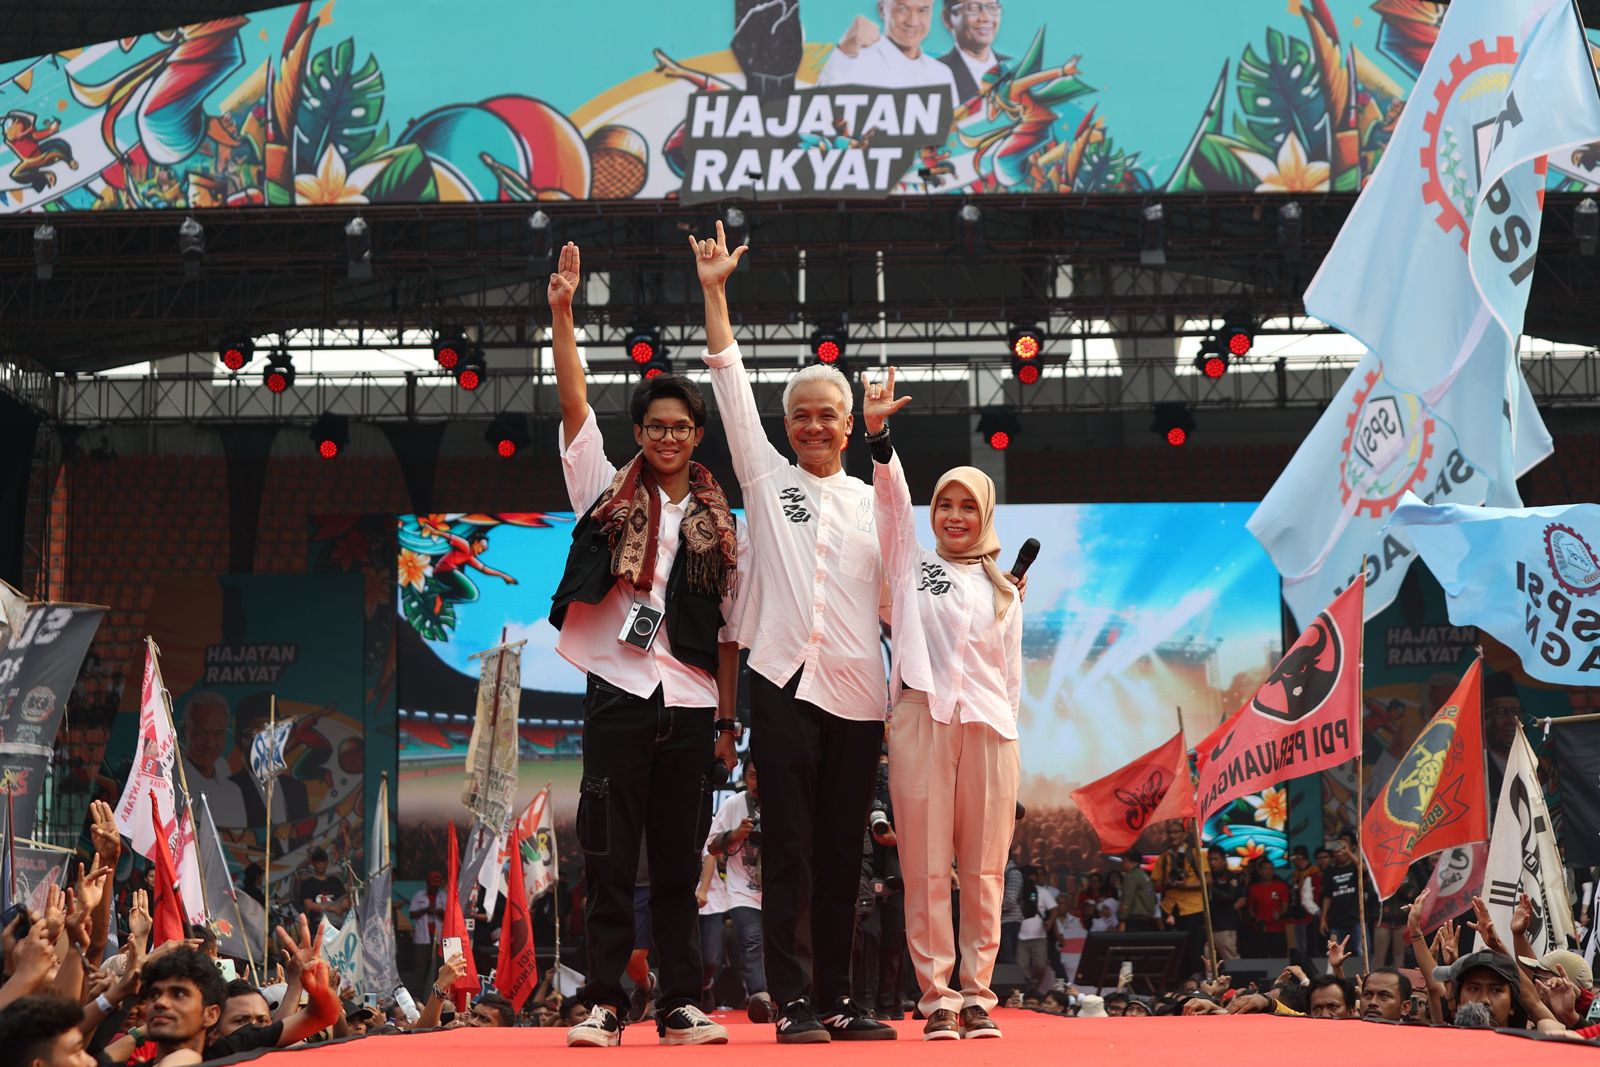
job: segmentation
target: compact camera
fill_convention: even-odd
[[[634,602],[618,635],[618,641],[632,645],[642,650],[648,650],[653,643],[664,617],[663,613],[639,602]]]

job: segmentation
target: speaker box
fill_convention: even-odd
[[[1240,958],[1223,961],[1222,968],[1225,973],[1233,978],[1235,989],[1252,980],[1270,982],[1275,981],[1285,968],[1291,964],[1288,958]]]

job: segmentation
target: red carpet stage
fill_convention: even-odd
[[[836,1043],[826,1046],[777,1046],[772,1025],[756,1026],[737,1016],[716,1016],[730,1031],[730,1044],[695,1049],[658,1046],[653,1026],[631,1026],[617,1049],[566,1049],[563,1029],[462,1029],[427,1034],[380,1036],[297,1050],[292,1067],[507,1067],[554,1058],[602,1062],[610,1066],[762,1063],[860,1065],[891,1067],[1015,1067],[1019,1064],[1068,1065],[1126,1064],[1130,1067],[1188,1067],[1225,1061],[1230,1067],[1275,1067],[1306,1058],[1375,1067],[1386,1064],[1503,1067],[1524,1064],[1600,1067],[1600,1048],[1555,1041],[1536,1041],[1501,1034],[1373,1023],[1247,1016],[1243,1017],[1066,1019],[1028,1011],[1003,1009],[994,1015],[1006,1034],[1001,1040],[924,1042],[919,1021],[898,1023],[899,1041]]]

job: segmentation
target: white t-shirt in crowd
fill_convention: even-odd
[[[885,35],[872,44],[861,48],[853,58],[834,48],[818,77],[817,86],[854,85],[891,89],[941,86],[946,88],[954,106],[959,103],[953,74],[947,66],[924,50],[914,59],[908,56]],[[853,130],[851,134],[858,135],[865,131]]]
[[[413,918],[413,944],[429,944],[441,933],[443,917],[424,913]],[[442,912],[446,905],[447,891],[443,886],[431,892],[426,887],[414,894],[409,905],[409,911],[417,911],[421,909],[437,909]]]
[[[747,838],[744,842],[732,845],[726,856],[726,873],[723,882],[726,899],[724,910],[740,907],[760,909],[762,888],[760,856],[761,850],[759,843]],[[726,832],[734,830],[750,813],[749,792],[739,792],[723,802],[713,819],[707,841],[708,849],[711,840]]]
[[[699,908],[699,915],[720,915],[728,911],[731,906],[729,902],[725,876],[719,868],[714,871],[707,888],[707,900],[705,905]],[[708,850],[703,849],[702,859],[710,855]],[[714,864],[717,857],[712,857]]]
[[[1058,899],[1056,891],[1047,885],[1039,884],[1037,890],[1038,914],[1024,919],[1018,933],[1019,940],[1042,939],[1048,935],[1043,918],[1056,904]]]

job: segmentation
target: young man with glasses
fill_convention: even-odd
[[[628,405],[638,452],[619,470],[606,458],[577,348],[571,303],[580,279],[580,250],[569,241],[549,282],[554,358],[562,417],[560,448],[563,474],[578,523],[549,620],[561,632],[556,651],[587,675],[577,836],[584,850],[589,963],[586,986],[577,994],[590,1009],[587,1019],[568,1030],[569,1046],[619,1045],[629,997],[620,984],[634,947],[634,891],[642,837],[647,841],[651,920],[662,972],[655,1022],[661,1044],[726,1043],[727,1031],[701,1013],[697,891],[700,847],[708,831],[710,774],[714,759],[733,764],[738,650],[731,640],[742,555],[741,535],[720,485],[691,455],[704,436],[705,402],[698,388],[686,379],[664,373],[639,383]]]
[[[983,76],[996,70],[1011,58],[992,49],[1001,24],[1002,8],[1001,0],[944,0],[942,18],[956,45],[938,59],[952,72],[959,101],[964,102],[980,94]]]

